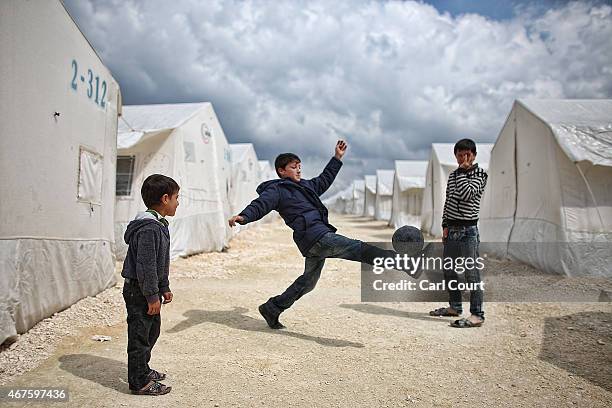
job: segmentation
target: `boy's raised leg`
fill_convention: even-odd
[[[278,320],[278,316],[285,310],[292,306],[297,300],[307,293],[313,290],[319,280],[321,272],[325,262],[325,258],[305,257],[305,264],[304,273],[300,276],[280,295],[270,298],[267,302],[260,306],[259,311],[264,317],[271,328],[276,329],[284,327]]]

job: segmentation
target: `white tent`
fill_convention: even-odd
[[[340,214],[344,214],[348,213],[352,208],[353,186],[352,184],[346,188],[336,193],[327,199],[323,200],[323,204],[327,207],[329,211]]]
[[[376,177],[377,179],[376,186],[375,212],[374,216],[376,220],[390,221],[389,220],[391,216],[392,198],[393,186],[394,170],[376,170]]]
[[[353,202],[351,214],[356,215],[362,215],[364,210],[365,190],[365,181],[361,179],[359,180],[354,180],[353,185],[353,191],[352,198]]]
[[[260,160],[258,161],[259,167],[259,181],[260,183],[266,181],[279,178],[272,166],[269,160]]]
[[[354,185],[352,182],[344,191],[342,197],[343,202],[344,200],[344,208],[343,213],[346,214],[352,214],[354,207]]]
[[[260,182],[260,167],[254,147],[251,143],[240,143],[238,144],[230,144],[232,165],[232,177],[230,187],[230,206],[232,210],[232,214],[237,214],[242,210],[254,199],[258,196],[256,189]]]
[[[140,192],[144,179],[152,174],[157,173],[172,177],[180,185],[179,206],[175,216],[170,218],[171,246],[171,258],[202,252],[222,250],[227,244],[230,235],[226,220],[230,216],[228,195],[231,172],[230,153],[226,138],[210,102],[182,104],[125,106],[119,124],[117,170],[117,190],[115,216],[116,244],[118,257],[124,258],[127,248],[122,237],[127,226],[137,213],[145,209]]]
[[[365,191],[364,192],[364,210],[363,215],[367,217],[374,217],[375,213],[376,189],[376,175],[366,175],[364,178]]]
[[[492,153],[488,184],[481,208],[481,236],[483,241],[510,243],[504,248],[509,256],[545,270],[567,275],[597,275],[611,277],[612,242],[612,100],[527,100],[516,101],[500,133]],[[533,243],[578,242],[597,242],[605,245],[570,247],[563,245],[544,245]],[[593,253],[597,249],[604,252]]]
[[[395,173],[393,185],[392,206],[390,225],[396,228],[406,225],[414,226],[420,228],[421,224],[420,220],[423,192],[425,185],[425,178],[427,167],[427,161],[404,160],[397,160],[395,163]]]
[[[0,343],[29,329],[41,320],[72,305],[81,298],[95,295],[114,284],[114,256],[112,250],[117,116],[121,106],[119,86],[59,1],[1,1],[0,6],[0,101],[3,117],[0,121],[0,169],[2,176],[0,187],[0,263],[2,267],[0,283]]]
[[[455,144],[437,143],[433,143],[430,156],[427,167],[426,180],[425,188],[423,192],[423,198],[421,214],[421,230],[435,237],[442,237],[442,219],[446,190],[446,186],[449,174],[458,167],[453,150]],[[489,144],[477,143],[477,156],[475,162],[484,169],[488,169],[491,150],[494,144]]]

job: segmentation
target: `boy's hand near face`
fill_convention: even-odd
[[[339,140],[336,145],[335,150],[335,157],[339,160],[341,160],[345,153],[348,146],[343,140]]]
[[[465,169],[469,169],[472,165],[475,159],[475,155],[471,152],[469,152],[464,156],[464,160],[459,165],[460,168]]]

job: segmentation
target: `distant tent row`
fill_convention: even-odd
[[[211,103],[163,105],[122,106],[120,87],[74,22],[60,1],[30,2],[0,2],[0,42],[2,53],[0,61],[0,100],[6,117],[0,122],[0,168],[4,176],[0,188],[1,196],[0,263],[3,269],[0,284],[0,343],[28,330],[38,322],[88,296],[94,296],[115,283],[115,260],[123,258],[126,252],[123,235],[126,226],[136,213],[145,209],[139,191],[144,178],[154,172],[174,177],[181,187],[178,212],[170,221],[172,257],[222,250],[235,232],[230,230],[226,220],[257,196],[255,190],[260,182],[277,176],[268,161],[259,162],[252,144],[229,145]]]
[[[190,103],[186,104],[125,106],[119,121],[117,160],[117,189],[115,213],[115,244],[118,259],[124,259],[127,247],[122,238],[128,224],[143,207],[140,191],[144,179],[150,174],[159,173],[174,178],[181,187],[177,214],[170,220],[171,244],[171,258],[205,252],[222,250],[233,236],[245,227],[230,229],[227,223],[230,214],[236,214],[257,197],[256,188],[263,181],[276,176],[268,161],[259,162],[253,145],[249,143],[230,144],[229,145],[211,103]]]
[[[489,243],[488,248],[500,256],[518,260],[543,270],[569,276],[595,276],[612,277],[612,134],[612,100],[527,100],[515,102],[495,144],[477,144],[477,163],[488,171],[489,177],[481,205],[480,220],[481,241]],[[366,175],[363,180],[354,180],[365,185],[364,197],[359,199],[363,212],[352,212],[343,202],[346,190],[327,200],[335,211],[388,221],[390,226],[414,225],[431,236],[438,238],[443,234],[441,224],[448,175],[457,167],[452,144],[433,143],[428,161],[397,160],[394,170],[377,170],[376,175]]]

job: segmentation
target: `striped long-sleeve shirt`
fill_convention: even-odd
[[[488,176],[486,172],[476,164],[468,169],[458,168],[451,173],[447,183],[445,203],[443,213],[442,228],[455,225],[476,225],[479,217],[480,201],[485,188]]]

